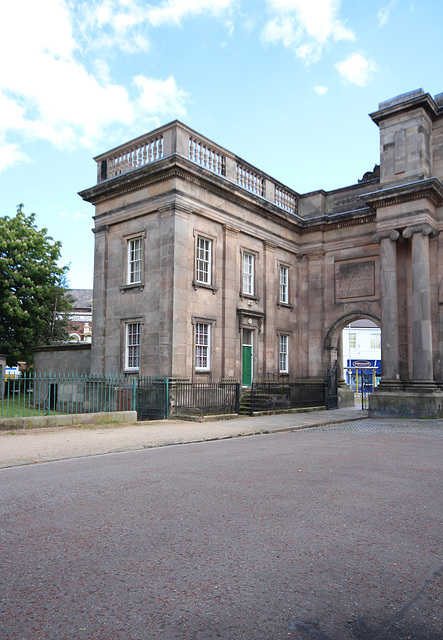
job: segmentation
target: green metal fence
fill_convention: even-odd
[[[163,377],[144,377],[111,375],[107,376],[96,376],[88,374],[55,374],[51,373],[35,375],[23,373],[18,377],[0,377],[0,418],[25,417],[48,415],[91,413],[132,410],[138,412],[138,419],[167,418],[169,402],[168,395],[168,380]]]
[[[20,377],[0,378],[0,418],[41,416],[46,415],[86,413],[126,410],[136,410],[137,386],[137,380],[116,376],[94,376],[83,374],[56,374],[32,375],[23,373]]]

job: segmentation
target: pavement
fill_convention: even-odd
[[[229,420],[198,423],[189,421],[169,420],[139,422],[105,426],[83,425],[29,429],[20,429],[0,432],[0,468],[39,463],[57,460],[158,447],[224,439],[325,426],[340,423],[364,420],[368,415],[367,411],[353,407],[326,411],[321,410],[255,417],[241,417]]]

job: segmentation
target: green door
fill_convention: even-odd
[[[252,382],[252,330],[244,329],[243,332],[242,359],[242,386],[250,386]]]

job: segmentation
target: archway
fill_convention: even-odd
[[[363,310],[356,310],[352,312],[342,316],[331,326],[327,333],[324,344],[324,363],[325,371],[333,366],[336,360],[338,364],[339,387],[348,389],[348,401],[341,406],[352,405],[354,395],[361,393],[362,370],[365,370],[366,389],[372,391],[381,378],[381,338],[380,319],[376,316]]]

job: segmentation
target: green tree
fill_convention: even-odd
[[[8,364],[15,364],[19,361],[32,362],[32,349],[37,346],[68,340],[69,313],[72,309],[71,300],[67,292],[67,283],[66,274],[69,267],[57,265],[61,254],[61,243],[49,236],[46,228],[39,230],[35,223],[35,214],[25,215],[22,204],[17,207],[16,217],[0,217],[0,351],[8,355]]]

